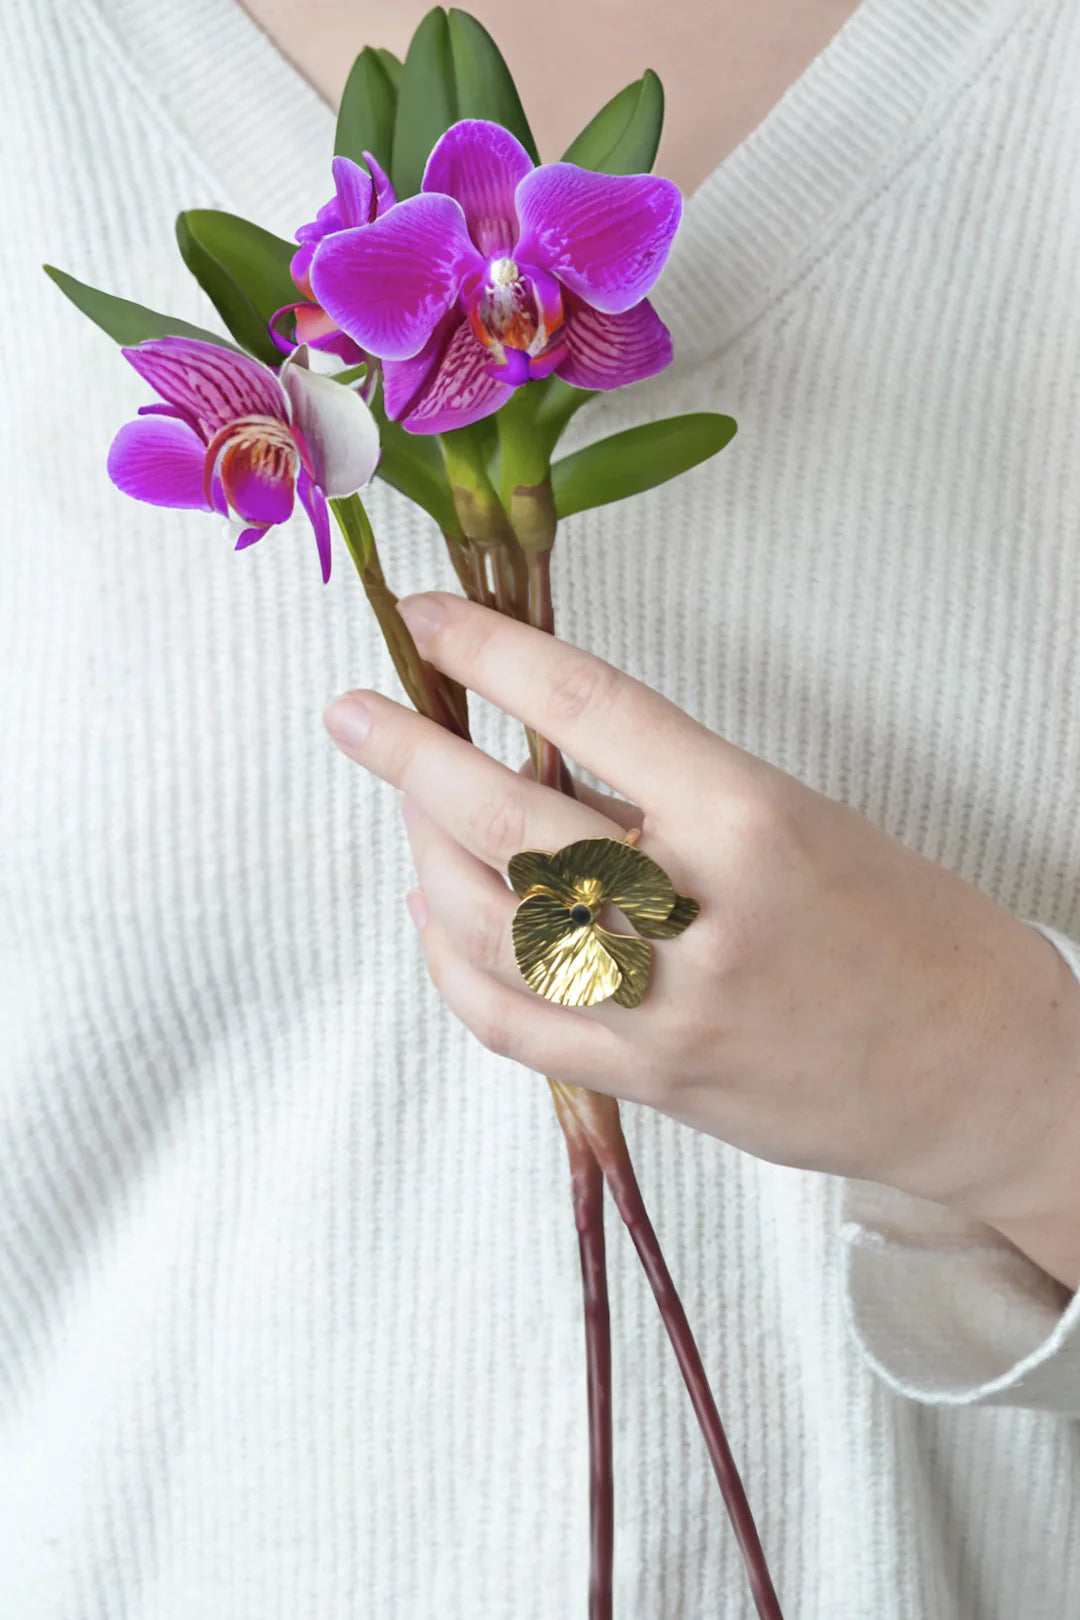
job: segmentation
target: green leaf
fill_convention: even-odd
[[[490,33],[466,11],[452,7],[449,13],[449,34],[457,93],[457,117],[483,119],[499,124],[514,134],[526,149],[535,164],[540,162],[538,151],[510,70]]]
[[[610,100],[580,133],[563,155],[563,160],[593,171],[624,175],[650,172],[655,160],[662,130],[664,113],[664,91],[659,77],[650,69]]]
[[[377,475],[426,511],[442,529],[456,538],[463,537],[436,435],[412,435],[399,424],[386,418],[380,390],[372,406],[379,428],[382,454],[377,470]]]
[[[397,93],[378,51],[367,46],[355,60],[343,93],[337,120],[334,149],[335,155],[343,155],[358,163],[363,163],[363,152],[369,150],[386,171],[390,172]]]
[[[458,101],[448,18],[443,8],[436,6],[423,18],[412,38],[403,68],[394,128],[392,178],[398,200],[418,193],[428,156],[439,137],[458,120]]]
[[[289,272],[289,264],[298,247],[237,216],[217,210],[195,209],[180,213],[176,227],[177,241],[186,264],[213,302],[231,333],[244,348],[268,365],[279,366],[283,358],[268,335],[267,321],[279,307],[297,300],[298,294]]]
[[[555,463],[551,471],[557,513],[560,520],[580,511],[623,499],[661,484],[716,454],[734,437],[737,425],[733,418],[715,413],[692,413],[635,427],[592,444]]]
[[[383,67],[396,97],[400,87],[403,65],[399,58],[389,50],[376,47],[375,52]]]
[[[131,347],[145,340],[171,336],[178,336],[208,341],[230,349],[235,347],[218,335],[182,320],[146,308],[136,303],[94,288],[46,263],[44,271],[75,306],[119,344]]]

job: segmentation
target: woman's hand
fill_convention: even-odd
[[[962,879],[896,841],[858,813],[722,739],[652,690],[597,657],[451,594],[430,592],[400,605],[420,649],[435,665],[547,737],[634,804],[588,792],[578,802],[515,772],[410,710],[374,692],[350,693],[327,708],[327,728],[348,755],[405,792],[409,837],[422,889],[420,936],[430,976],[446,1003],[486,1047],[546,1075],[652,1106],[767,1160],[886,1183],[962,1210],[999,1226],[1056,1274],[1080,1268],[1080,1199],[1076,1166],[1080,1159],[1080,988],[1052,944]],[[561,1008],[530,991],[515,964],[510,925],[519,901],[504,879],[510,856],[522,849],[554,850],[582,836],[623,837],[631,824],[642,828],[640,847],[665,869],[678,892],[698,898],[701,913],[679,938],[656,942],[650,985],[640,1007]],[[1070,1250],[1049,1252],[1067,1231]],[[617,912],[615,931],[634,932]]]

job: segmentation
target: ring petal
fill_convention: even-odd
[[[511,923],[516,961],[528,985],[540,995],[563,1006],[580,1007],[594,1005],[612,996],[622,980],[621,968],[592,924],[572,925],[564,903],[547,894],[535,894],[520,904]]]

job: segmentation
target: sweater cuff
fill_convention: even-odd
[[[939,1205],[875,1183],[851,1180],[842,1184],[840,1236],[842,1240],[845,1307],[850,1331],[869,1366],[897,1395],[935,1406],[1014,1406],[1080,1416],[1080,1297],[1040,1268],[994,1228]],[[1080,945],[1044,925],[1030,923],[1054,944],[1080,979]]]

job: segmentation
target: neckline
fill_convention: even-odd
[[[1031,11],[1031,0],[862,0],[760,122],[687,199],[681,229],[653,300],[674,334],[677,369],[685,370],[731,346],[857,216],[943,120],[959,92],[979,75],[1016,20]],[[190,203],[230,207],[287,237],[325,201],[336,113],[237,0],[184,0],[184,4],[147,5],[145,0],[81,0],[147,98],[203,172],[214,194]]]

